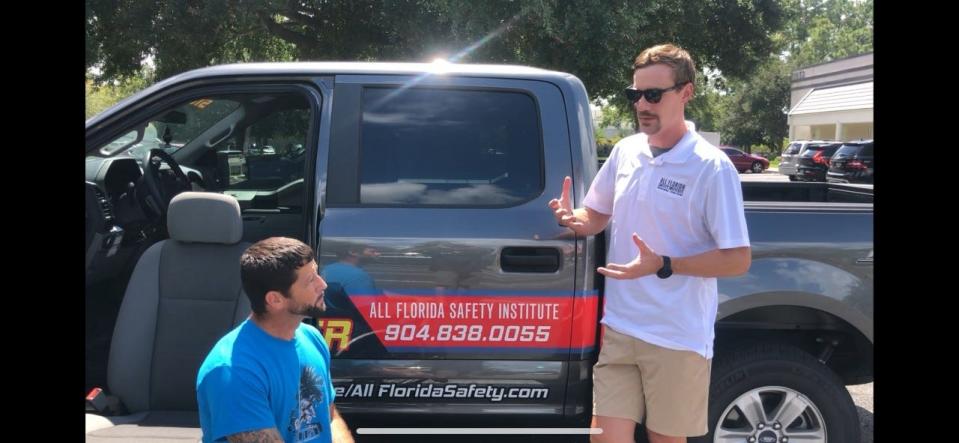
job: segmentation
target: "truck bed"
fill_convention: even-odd
[[[806,204],[827,203],[854,203],[863,204],[871,210],[873,201],[873,185],[825,183],[811,182],[806,183],[794,182],[743,182],[743,198],[747,205],[751,202],[771,202],[782,203],[781,207],[799,207],[796,203]],[[817,207],[802,205],[807,209]],[[820,205],[819,207],[831,207],[831,205]]]

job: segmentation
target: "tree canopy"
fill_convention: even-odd
[[[480,2],[445,0],[358,0],[342,1],[302,0],[160,0],[153,2],[129,0],[86,0],[86,67],[98,67],[97,83],[138,73],[144,57],[153,56],[157,80],[191,69],[217,64],[246,61],[327,60],[428,61],[437,56],[461,62],[522,64],[572,73],[582,79],[592,97],[615,95],[629,82],[632,59],[645,47],[669,41],[689,49],[698,65],[717,69],[730,78],[747,78],[776,46],[771,36],[784,25],[784,9],[779,2],[764,0],[661,0],[649,3],[606,0],[488,0]]]

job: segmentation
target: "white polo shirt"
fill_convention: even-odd
[[[625,264],[637,257],[638,249],[630,237],[634,231],[658,254],[673,257],[693,256],[710,250],[749,246],[740,179],[732,162],[724,153],[693,131],[688,131],[673,148],[653,159],[646,134],[635,134],[617,143],[591,185],[584,202],[585,206],[604,214],[613,214],[606,232],[610,242],[607,262]],[[606,279],[603,323],[617,331],[665,348],[694,351],[709,359],[713,354],[714,328],[718,304],[717,279],[674,274],[665,280],[654,274],[636,279]]]

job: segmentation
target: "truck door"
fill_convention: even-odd
[[[327,313],[317,321],[331,345],[338,408],[354,417],[390,410],[391,417],[404,412],[466,417],[480,412],[502,424],[534,415],[562,416],[571,343],[574,294],[575,239],[570,231],[557,225],[546,203],[560,194],[563,177],[572,174],[566,111],[561,90],[550,83],[539,81],[432,76],[342,75],[335,78],[326,202],[318,229],[321,273],[331,287],[326,292]]]

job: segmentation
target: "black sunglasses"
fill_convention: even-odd
[[[641,97],[645,97],[649,103],[655,104],[660,102],[664,93],[673,90],[677,90],[681,88],[689,82],[684,82],[678,83],[671,87],[663,89],[654,88],[643,90],[635,89],[628,87],[624,90],[624,94],[629,101],[634,104],[639,101]]]

